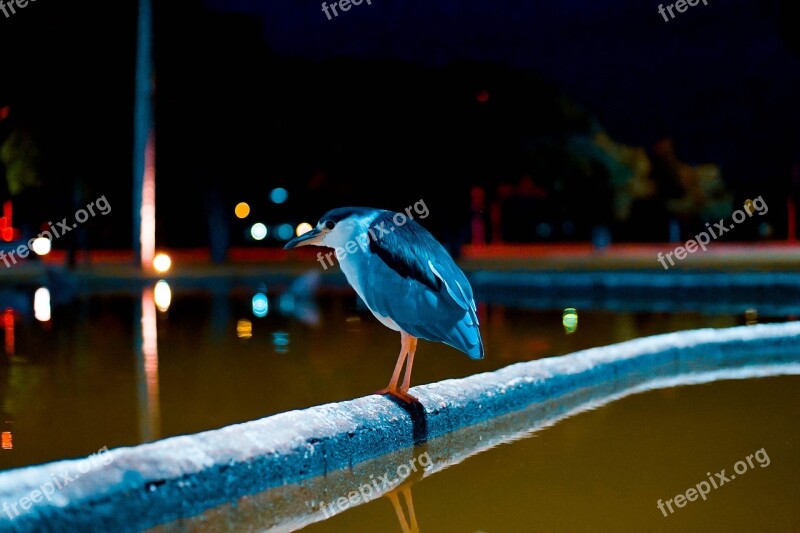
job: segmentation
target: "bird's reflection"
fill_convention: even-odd
[[[416,470],[412,470],[409,476],[397,487],[385,494],[385,496],[390,502],[395,512],[396,517],[403,533],[418,533],[420,531],[413,502],[412,491],[412,486],[423,479],[425,472],[422,468]],[[428,445],[423,443],[422,445],[415,447],[413,452],[415,458],[428,457]]]
[[[284,315],[292,317],[307,325],[315,326],[320,323],[320,314],[318,306],[315,299],[315,293],[320,281],[320,274],[316,271],[310,271],[300,276],[293,280],[286,292],[280,295],[278,304],[279,310]]]
[[[403,533],[419,533],[419,527],[417,521],[412,498],[412,493],[410,484],[387,494],[386,496],[391,502],[394,508],[400,526]],[[399,498],[398,493],[404,497],[407,511],[408,511],[408,517],[405,516],[404,510]]]

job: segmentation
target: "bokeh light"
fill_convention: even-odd
[[[242,219],[246,218],[250,213],[250,207],[248,203],[244,202],[239,202],[235,207],[235,214],[237,218]]]
[[[294,228],[289,224],[280,224],[276,230],[276,234],[279,239],[283,240],[287,240],[291,239],[294,234]]]
[[[250,320],[246,319],[241,319],[237,321],[237,325],[236,329],[237,333],[237,337],[243,339],[248,339],[252,337],[252,324]]]
[[[48,254],[51,250],[51,243],[50,239],[40,237],[35,239],[32,243],[32,250],[38,255],[43,256]]]
[[[303,222],[297,225],[295,232],[296,236],[300,236],[312,230],[313,226],[307,222]]]
[[[45,287],[41,287],[34,292],[34,313],[35,319],[41,322],[48,322],[51,318],[51,298],[49,290]]]
[[[171,289],[168,283],[164,280],[161,280],[156,283],[154,291],[154,299],[157,309],[162,312],[166,312],[168,310],[171,303]]]
[[[255,317],[265,317],[268,313],[269,307],[268,300],[267,296],[263,293],[258,293],[252,297],[252,311]]]
[[[167,272],[171,267],[172,263],[171,259],[167,254],[163,253],[159,253],[154,257],[153,262],[153,267],[157,272],[162,273]]]
[[[270,196],[271,201],[277,204],[281,204],[287,201],[288,197],[288,191],[283,188],[276,188],[271,191]]]
[[[562,318],[562,322],[565,332],[568,334],[574,333],[577,329],[578,325],[578,316],[577,312],[575,308],[567,308],[563,311]]]
[[[272,333],[272,342],[276,353],[288,353],[288,349],[290,342],[289,337],[289,333],[284,331],[277,331]]]
[[[252,225],[250,233],[253,239],[258,241],[262,240],[266,237],[268,232],[267,228],[264,224],[259,222]]]

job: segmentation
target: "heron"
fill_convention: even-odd
[[[417,401],[408,393],[418,339],[441,342],[463,352],[472,359],[483,359],[484,350],[472,288],[466,277],[447,251],[430,233],[410,216],[387,210],[364,207],[341,207],[326,212],[312,229],[288,242],[284,249],[310,245],[333,248],[346,279],[374,316],[385,326],[401,334],[400,352],[388,386],[375,394],[388,394],[406,402]],[[405,363],[405,370],[402,383],[398,383]]]

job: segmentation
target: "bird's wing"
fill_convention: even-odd
[[[379,225],[384,222],[389,232],[370,242],[370,250],[373,256],[381,264],[372,264],[367,270],[368,285],[381,285],[381,291],[367,291],[368,305],[382,316],[390,316],[406,331],[414,335],[447,343],[460,349],[472,357],[483,357],[483,349],[478,328],[478,320],[472,290],[466,277],[440,243],[427,230],[412,220],[401,226],[392,224],[392,213],[388,212],[380,215],[375,222]],[[380,274],[385,271],[397,274],[395,283]]]
[[[444,250],[429,232],[413,221],[409,221],[401,226],[394,225],[391,212],[380,213],[373,223],[373,227],[381,227],[388,230],[370,241],[369,246],[371,252],[376,255],[390,268],[402,277],[413,279],[423,284],[432,290],[438,292],[441,288],[441,281],[428,267],[428,262],[439,248],[446,254]]]
[[[370,240],[370,251],[379,257],[390,268],[403,277],[415,280],[423,284],[436,293],[446,294],[457,305],[466,311],[475,309],[474,299],[469,282],[442,245],[424,228],[411,219],[403,225],[394,225],[391,212],[384,212],[376,218],[372,226],[384,223],[384,227],[389,229],[388,233],[384,233],[381,237]]]

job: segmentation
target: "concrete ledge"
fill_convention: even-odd
[[[287,532],[297,530],[373,500],[402,487],[409,487],[421,480],[462,462],[468,458],[500,445],[524,438],[540,430],[584,411],[593,409],[631,395],[655,389],[699,384],[721,380],[752,379],[783,375],[800,375],[800,363],[735,366],[735,367],[698,373],[694,372],[653,380],[626,388],[624,382],[604,382],[592,387],[586,387],[559,397],[557,402],[550,401],[533,403],[524,409],[503,415],[447,434],[414,447],[391,452],[385,455],[359,463],[350,468],[274,488],[215,507],[195,516],[156,527],[152,533],[182,533],[188,531],[258,531]],[[363,494],[355,503],[348,502],[344,509],[330,506],[334,502],[353,493]],[[364,493],[364,487],[387,475],[391,484],[379,483],[377,489]],[[403,477],[398,467],[412,464],[423,466]]]
[[[466,427],[473,426],[534,407],[558,414],[576,408],[570,399],[588,394],[591,401],[656,380],[706,373],[712,370],[790,365],[800,362],[800,322],[714,330],[708,329],[660,335],[558,357],[516,364],[494,372],[412,388],[421,404],[406,407],[377,395],[285,413],[255,421],[189,436],[177,437],[135,447],[112,450],[104,459],[111,464],[94,468],[13,520],[0,513],[0,529],[13,531],[138,530],[182,517],[194,515],[212,507],[272,488],[291,484],[414,446]],[[86,464],[72,460],[0,473],[0,504],[16,504],[52,480],[59,472],[84,472]]]

